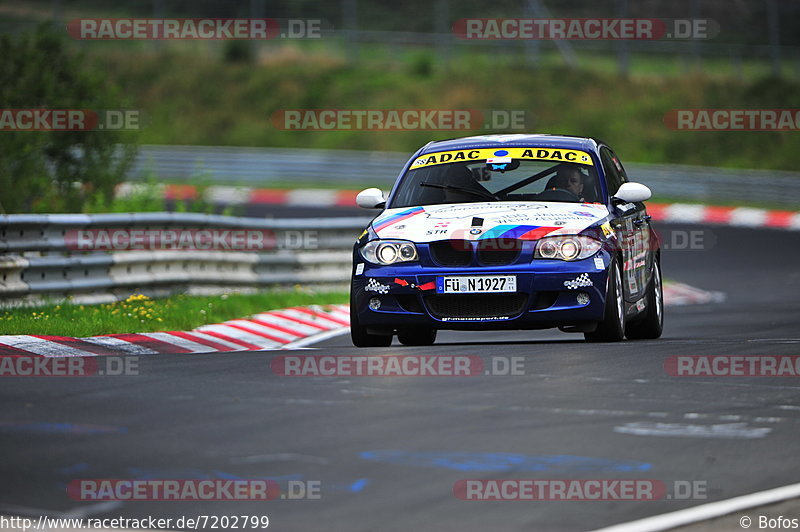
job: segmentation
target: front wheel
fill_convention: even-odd
[[[663,313],[664,315],[662,282],[659,262],[657,260],[654,265],[653,275],[649,285],[646,297],[646,308],[644,317],[628,324],[626,331],[626,337],[629,339],[657,339],[662,335],[663,327]]]
[[[401,344],[409,346],[426,346],[434,344],[437,336],[437,330],[432,328],[424,327],[417,327],[413,328],[408,328],[398,329],[398,339]]]
[[[604,318],[598,325],[595,331],[584,333],[584,337],[587,342],[614,342],[621,341],[625,335],[625,322],[624,295],[622,287],[621,273],[618,265],[618,261],[614,260],[611,264],[609,271]]]

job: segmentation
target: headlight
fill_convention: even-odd
[[[600,250],[602,246],[601,242],[593,238],[586,236],[569,235],[565,236],[546,237],[539,240],[536,246],[534,257],[536,259],[552,259],[568,261],[579,260],[590,257]]]
[[[418,260],[418,256],[416,248],[412,242],[400,240],[373,240],[361,247],[359,251],[363,258],[372,264],[389,265],[400,262],[409,262]]]

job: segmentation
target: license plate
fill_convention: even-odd
[[[453,294],[464,293],[493,293],[516,292],[516,276],[466,276],[438,277],[436,283],[437,293]]]

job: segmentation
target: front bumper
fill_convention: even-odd
[[[602,320],[604,315],[608,268],[611,257],[605,249],[593,257],[578,261],[534,260],[529,263],[491,267],[433,267],[416,264],[410,265],[377,266],[365,263],[361,274],[353,274],[351,304],[360,324],[376,330],[383,330],[411,326],[424,326],[442,329],[539,329],[563,326],[580,326]],[[436,293],[436,277],[462,275],[517,275],[517,293],[441,295]],[[365,262],[356,255],[356,264]],[[595,258],[603,260],[601,265]]]

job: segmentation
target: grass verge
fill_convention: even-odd
[[[86,59],[131,98],[131,106],[150,118],[139,134],[142,144],[167,144],[309,148],[413,152],[429,141],[482,133],[518,132],[499,127],[470,130],[431,130],[284,129],[285,124],[271,121],[278,111],[290,109],[474,109],[488,111],[525,111],[525,131],[594,136],[607,140],[624,160],[646,163],[683,164],[738,168],[763,168],[795,170],[800,164],[795,131],[684,131],[671,129],[664,123],[665,114],[675,109],[792,109],[800,107],[800,84],[797,80],[759,76],[743,78],[711,75],[705,70],[675,77],[664,76],[624,77],[613,71],[571,70],[562,66],[545,64],[536,69],[520,66],[520,61],[502,61],[495,57],[468,55],[445,66],[438,63],[435,55],[408,55],[394,61],[370,60],[349,63],[337,54],[292,46],[280,47],[252,64],[226,62],[216,57],[173,50],[150,53],[92,48]]]
[[[189,296],[181,295],[155,300],[142,295],[134,295],[123,301],[108,304],[94,305],[53,304],[34,308],[20,308],[0,310],[0,335],[44,335],[82,337],[121,333],[135,333],[174,330],[189,330],[203,325],[235,319],[270,310],[302,305],[347,303],[348,296],[345,292],[269,291],[256,294],[233,294],[218,296]]]

